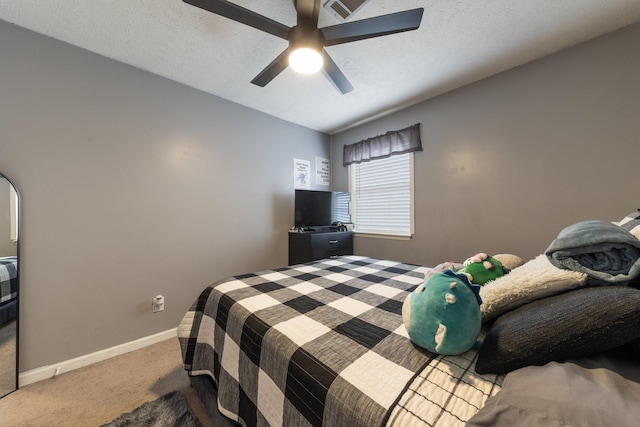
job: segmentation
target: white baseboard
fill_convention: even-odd
[[[177,336],[177,327],[169,330],[145,337],[96,352],[58,363],[30,370],[19,374],[18,378],[20,387],[53,377],[62,373],[71,371],[98,362],[136,350]]]

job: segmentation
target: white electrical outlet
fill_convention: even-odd
[[[152,307],[153,313],[159,312],[164,310],[164,296],[160,295],[158,295],[152,299]]]

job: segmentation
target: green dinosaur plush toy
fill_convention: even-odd
[[[464,263],[454,262],[446,262],[438,265],[424,275],[426,279],[434,273],[448,270],[467,275],[471,283],[477,284],[482,286],[488,282],[509,273],[513,269],[525,263],[520,257],[510,254],[498,254],[493,256],[489,256],[485,253],[479,253],[464,261]]]
[[[402,307],[403,322],[411,340],[415,344],[432,352],[445,355],[455,355],[464,353],[474,345],[480,332],[481,324],[479,285],[470,283],[466,274],[457,274],[451,270],[446,270],[431,275],[406,298]]]
[[[463,268],[457,271],[459,273],[466,274],[468,277],[470,282],[481,286],[492,280],[507,274],[510,270],[502,264],[502,262],[495,257],[489,256],[485,253],[479,253],[465,260],[463,264]]]

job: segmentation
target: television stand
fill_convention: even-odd
[[[335,231],[328,227],[326,228],[311,229],[300,231],[289,231],[289,265],[298,264],[328,258],[332,258],[343,255],[353,255],[353,231]]]

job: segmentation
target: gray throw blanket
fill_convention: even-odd
[[[559,268],[585,273],[592,278],[607,283],[617,283],[630,281],[640,275],[640,240],[623,228],[608,222],[594,220],[576,223],[563,229],[547,249],[545,253],[552,264]]]

